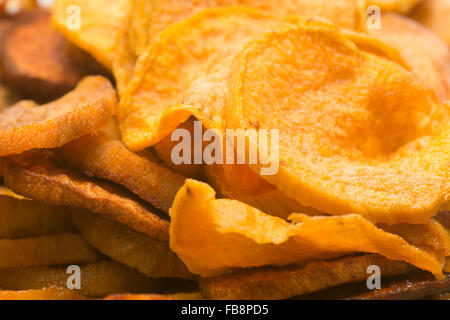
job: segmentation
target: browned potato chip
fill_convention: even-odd
[[[66,209],[62,207],[51,206],[35,201],[31,201],[15,194],[5,187],[0,187],[0,238],[19,238],[32,237],[52,234],[65,233],[71,233],[77,231]]]
[[[0,291],[0,300],[84,300],[88,298],[82,296],[71,290],[65,288],[55,287],[46,288],[37,290],[10,291]]]
[[[158,216],[136,199],[130,193],[118,186],[102,181],[93,180],[83,176],[64,166],[60,166],[55,162],[50,153],[44,152],[31,152],[18,156],[10,157],[4,161],[4,179],[7,186],[16,192],[28,198],[51,204],[86,209],[106,216],[125,224],[138,231],[160,240],[168,240],[169,223]]]
[[[110,119],[117,103],[115,91],[108,80],[102,77],[88,77],[81,81],[75,89],[60,99],[39,107],[19,104],[4,110],[0,112],[0,156],[15,154],[37,148],[52,148],[61,146],[106,125]]]
[[[205,300],[200,293],[180,293],[178,294],[167,295],[153,294],[116,294],[108,296],[103,300]]]
[[[36,10],[20,14],[11,21],[12,25],[0,41],[0,69],[4,79],[8,84],[28,98],[44,102],[49,101],[62,95],[74,88],[77,84],[88,72],[73,61],[68,51],[68,43],[66,39],[52,28],[49,13],[44,11]]]
[[[152,239],[140,233],[134,231],[123,225],[112,220],[103,218],[101,216],[79,211],[73,214],[74,220],[83,236],[95,247],[101,252],[115,260],[138,270],[149,277],[158,278],[179,278],[192,279],[193,277],[184,265],[174,253],[170,250],[167,242]]]
[[[43,266],[77,263],[85,263],[97,261],[99,259],[99,255],[95,249],[93,249],[85,239],[79,235],[71,234],[60,234],[15,240],[7,239],[0,240],[0,268],[13,268],[20,267]]]
[[[243,271],[228,275],[212,278],[205,278],[200,281],[200,290],[205,297],[214,299],[229,300],[245,299],[249,300],[270,299],[285,299],[313,292],[346,283],[366,280],[368,277],[367,268],[372,265],[380,266],[382,276],[402,274],[415,270],[405,262],[392,261],[378,255],[369,255],[346,257],[337,260],[312,262],[305,266],[294,266],[290,267],[257,269]]]
[[[130,151],[123,145],[121,141],[107,138],[104,134],[100,133],[95,135],[88,135],[66,145],[61,148],[61,155],[67,162],[83,171],[87,175],[105,179],[115,182],[124,186],[159,209],[168,213],[177,192],[181,188],[184,183],[185,178],[158,164],[153,162],[146,158]]]
[[[152,279],[145,276],[139,272],[114,261],[104,261],[80,266],[81,286],[80,290],[75,290],[76,293],[92,297],[101,297],[110,294],[124,292],[128,293],[151,292],[158,292],[163,282],[159,280]],[[13,290],[40,289],[51,286],[67,287],[67,281],[70,276],[67,272],[67,267],[33,267],[29,268],[0,269],[0,287],[4,289]]]

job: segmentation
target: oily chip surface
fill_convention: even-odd
[[[308,25],[304,24],[291,30],[273,33],[249,46],[236,63],[231,86],[234,101],[227,106],[226,128],[247,129],[257,122],[260,129],[279,130],[279,160],[280,167],[278,173],[262,177],[303,205],[331,214],[358,213],[376,223],[426,223],[446,200],[449,192],[448,183],[450,156],[448,107],[438,102],[434,92],[399,65],[381,57],[360,51],[332,25]],[[249,165],[259,174],[260,165]]]
[[[170,247],[183,261],[191,272],[206,277],[214,276],[229,272],[236,268],[257,267],[255,266],[300,264],[313,260],[324,260],[349,254],[363,252],[380,254],[391,260],[405,261],[419,268],[430,271],[438,278],[442,277],[443,262],[436,256],[410,244],[398,235],[384,231],[359,215],[353,214],[340,217],[311,217],[301,214],[293,214],[290,218],[294,223],[268,215],[254,208],[237,201],[216,199],[214,190],[206,184],[192,180],[187,180],[186,184],[178,193],[171,211]]]

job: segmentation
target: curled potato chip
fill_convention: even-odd
[[[443,39],[450,45],[450,24],[448,18],[450,14],[450,0],[428,0],[424,1],[421,1],[414,11],[411,14],[412,17],[440,36]]]
[[[82,296],[71,290],[64,287],[52,287],[35,290],[19,290],[21,291],[1,290],[0,292],[0,300],[86,300],[87,298]]]
[[[116,294],[108,296],[103,300],[205,300],[200,293],[179,293],[177,294],[166,295],[156,294]]]
[[[28,200],[15,194],[7,188],[0,187],[0,238],[23,238],[62,233],[69,233],[76,230],[70,217],[62,207],[49,206],[39,202]]]
[[[381,29],[368,29],[367,32],[371,35],[383,41],[397,50],[410,67],[412,72],[422,81],[433,88],[441,99],[445,99],[450,88],[450,83],[448,77],[450,56],[447,44],[436,35],[413,20],[394,13],[390,13],[382,15],[382,25]]]
[[[58,100],[39,107],[31,107],[27,105],[18,104],[0,112],[0,156],[15,154],[38,148],[52,148],[61,146],[107,124],[116,106],[116,98],[115,91],[108,80],[102,77],[87,77],[79,83],[76,89]]]
[[[80,289],[74,291],[79,294],[92,297],[101,297],[110,294],[121,292],[137,293],[142,292],[159,292],[161,281],[149,278],[133,269],[114,261],[102,261],[94,263],[80,266],[81,278],[81,285]],[[69,275],[66,267],[31,267],[29,268],[0,269],[0,287],[4,289],[13,290],[40,289],[51,286],[57,286],[62,287],[67,286],[67,282]]]
[[[368,255],[344,257],[336,260],[311,262],[305,266],[292,266],[279,268],[253,269],[211,278],[203,278],[200,282],[201,293],[207,298],[219,300],[241,300],[286,299],[318,291],[342,284],[366,280],[368,275],[367,268],[372,265],[379,266],[383,277],[394,275],[405,274],[415,269],[405,262],[393,261],[376,254]]]
[[[367,0],[367,5],[374,5],[379,6],[381,10],[386,11],[393,11],[403,13],[407,13],[411,11],[419,2],[421,0]]]
[[[173,172],[146,158],[130,151],[118,140],[109,139],[104,134],[87,135],[71,143],[67,144],[61,148],[61,154],[68,163],[80,169],[89,176],[94,176],[112,181],[122,185],[145,200],[149,202],[157,208],[167,213],[171,207],[177,191],[184,183],[185,178],[182,176]]]
[[[3,167],[5,184],[14,191],[28,198],[50,204],[84,209],[104,215],[127,225],[154,238],[164,240],[168,240],[168,221],[164,220],[154,213],[155,209],[150,209],[121,187],[102,181],[87,178],[70,169],[58,164],[50,153],[32,151],[22,155],[10,157],[4,161]]]
[[[0,239],[0,268],[9,268],[39,266],[45,266],[63,264],[95,262],[100,258],[96,250],[92,248],[84,238],[79,235],[71,234],[60,234],[53,235],[14,240],[8,239]]]
[[[52,8],[52,19],[54,27],[72,42],[89,53],[108,69],[111,69],[114,56],[116,37],[120,27],[121,21],[126,15],[128,6],[131,1],[125,0],[98,0],[94,1],[86,0],[56,0]]]
[[[236,60],[231,88],[233,102],[227,105],[226,128],[248,130],[252,123],[258,123],[260,129],[277,130],[279,138],[272,147],[280,152],[278,157],[266,157],[267,162],[279,163],[279,172],[262,177],[303,205],[331,214],[357,213],[376,223],[426,223],[444,202],[449,193],[448,180],[450,157],[449,147],[450,131],[447,106],[439,104],[432,90],[415,79],[413,75],[395,63],[375,55],[360,51],[333,26],[322,23],[321,25],[305,24],[287,31],[276,32],[266,35],[264,40],[253,42]],[[248,166],[261,175],[264,160]],[[268,154],[271,147],[259,149],[256,140],[249,143],[262,154]]]
[[[248,8],[230,8],[205,10],[196,15],[165,30],[138,62],[132,82],[123,95],[120,104],[119,120],[124,143],[132,150],[141,150],[155,144],[168,135],[193,114],[206,128],[224,128],[223,115],[226,93],[226,83],[231,67],[232,59],[243,47],[245,43],[267,31],[274,30],[291,25],[286,20],[278,19]],[[197,39],[209,39],[201,42]]]
[[[276,265],[280,266],[294,263],[298,264],[318,259],[330,259],[350,253],[377,253],[390,259],[405,261],[417,267],[431,272],[438,278],[442,277],[442,265],[434,256],[410,244],[397,235],[386,232],[359,215],[353,214],[337,217],[311,217],[301,214],[294,214],[289,218],[295,223],[289,223],[282,219],[268,215],[256,209],[237,201],[229,200],[216,200],[214,190],[206,184],[192,180],[187,180],[185,185],[178,193],[171,211],[170,247],[182,260],[193,273],[206,277],[223,274],[237,268]],[[201,225],[196,221],[202,221]]]
[[[73,218],[82,235],[95,247],[101,252],[115,260],[135,269],[152,278],[173,278],[192,279],[193,276],[189,273],[184,265],[174,253],[169,248],[168,243],[161,241],[152,239],[140,233],[134,231],[123,225],[112,220],[103,218],[100,216],[84,212],[78,211],[73,213]]]
[[[49,13],[38,10],[22,13],[11,20],[11,26],[0,40],[0,67],[4,81],[27,98],[45,102],[55,99],[73,89],[82,78],[88,74],[87,70],[79,66],[71,57],[69,53],[67,40],[52,28]]]

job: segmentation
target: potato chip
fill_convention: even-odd
[[[153,209],[149,208],[120,187],[106,182],[87,178],[68,168],[57,164],[50,153],[33,151],[19,156],[11,157],[4,161],[4,179],[7,186],[23,196],[50,204],[84,209],[104,215],[127,225],[156,239],[167,240],[169,223],[158,216]]]
[[[165,242],[149,238],[143,234],[136,232],[121,224],[109,219],[101,218],[103,217],[80,211],[74,212],[73,217],[77,226],[85,238],[102,253],[123,264],[136,269],[148,276],[154,278],[173,278],[192,279],[193,276],[189,273],[184,265],[174,253],[169,248],[168,244]]]
[[[123,141],[131,150],[141,150],[155,144],[165,137],[193,115],[208,129],[224,128],[223,117],[223,110],[226,99],[226,85],[233,58],[249,40],[270,30],[274,30],[291,25],[287,21],[275,18],[251,9],[234,7],[230,8],[205,10],[194,16],[165,30],[158,39],[139,61],[131,84],[121,98],[119,118]]]
[[[394,13],[382,15],[382,26],[380,30],[374,29],[368,29],[367,32],[388,44],[398,51],[411,68],[412,72],[422,81],[433,88],[441,99],[445,99],[450,88],[450,84],[447,76],[450,69],[449,61],[450,57],[449,50],[447,44],[430,31],[413,20]]]
[[[89,53],[108,69],[111,70],[116,48],[115,44],[117,34],[121,25],[121,21],[126,15],[130,1],[126,0],[98,0],[94,1],[86,0],[56,0],[52,9],[52,19],[54,27],[72,42]]]
[[[28,200],[16,194],[4,187],[0,187],[0,238],[23,238],[62,233],[68,233],[77,231],[70,217],[67,213],[67,210],[61,207],[49,206],[39,202]]]
[[[277,158],[266,157],[256,165],[249,164],[256,173],[261,174],[264,162],[279,163],[279,172],[262,177],[302,205],[335,215],[357,213],[376,223],[426,223],[444,202],[449,193],[448,180],[450,157],[449,144],[448,107],[439,104],[434,93],[398,64],[372,54],[359,51],[332,26],[305,24],[287,31],[277,32],[266,35],[265,40],[253,42],[236,61],[230,86],[233,102],[227,105],[226,128],[250,130],[252,123],[258,123],[260,129],[277,130],[280,139],[272,146],[280,152]],[[259,148],[260,155],[267,154],[272,147]],[[257,141],[253,140],[249,143],[258,150]]]
[[[353,214],[337,217],[311,217],[301,214],[294,214],[289,218],[295,223],[289,223],[282,219],[268,215],[256,209],[237,201],[229,200],[216,200],[214,190],[206,184],[192,180],[187,180],[185,185],[178,193],[171,211],[170,247],[182,260],[193,273],[206,277],[223,274],[237,268],[276,265],[280,266],[294,263],[299,264],[318,259],[329,259],[351,253],[377,253],[390,259],[405,261],[417,267],[431,272],[438,278],[442,278],[442,265],[434,256],[410,244],[399,236],[384,231],[359,215]]]
[[[102,261],[96,263],[80,265],[81,279],[81,286],[79,290],[73,290],[81,295],[93,297],[101,297],[110,294],[121,292],[133,293],[146,292],[159,292],[162,281],[145,277],[144,275],[133,269],[114,261]],[[4,289],[11,290],[41,289],[46,287],[53,286],[65,287],[70,276],[67,267],[31,267],[29,268],[0,269],[0,287]]]
[[[176,294],[167,295],[155,294],[116,294],[108,296],[103,300],[204,300],[200,293],[180,293]]]
[[[49,13],[38,10],[23,13],[11,20],[11,26],[0,40],[0,69],[5,82],[25,97],[42,102],[46,102],[57,98],[73,89],[82,78],[88,75],[88,71],[79,66],[71,57],[68,50],[68,43],[66,39],[52,28]]]
[[[364,14],[362,2],[357,0],[317,0],[313,1],[305,0],[284,0],[275,2],[271,0],[200,0],[169,0],[165,1],[151,0],[137,0],[131,5],[131,9],[127,18],[123,20],[123,24],[117,41],[118,53],[114,66],[114,73],[118,82],[119,91],[121,94],[123,89],[131,79],[136,61],[146,50],[158,36],[162,32],[172,24],[180,22],[205,9],[232,6],[247,6],[280,16],[295,15],[310,18],[319,17],[330,20],[340,26],[353,29],[360,29]]]
[[[232,274],[210,278],[203,278],[200,282],[201,293],[207,298],[219,300],[245,300],[286,299],[318,291],[342,284],[367,280],[368,275],[367,270],[369,266],[374,265],[379,266],[383,277],[394,275],[404,274],[414,270],[411,266],[404,262],[392,261],[375,254],[344,257],[336,260],[311,262],[305,266],[291,266],[279,268],[264,268],[241,271]]]
[[[37,148],[52,148],[61,146],[107,124],[116,106],[116,97],[115,92],[108,80],[102,77],[87,77],[79,83],[76,89],[58,100],[39,107],[31,107],[27,105],[16,105],[0,112],[0,156],[15,154]]]
[[[167,213],[172,205],[176,193],[184,183],[184,177],[145,158],[130,151],[118,140],[109,139],[104,134],[99,134],[87,135],[71,143],[67,144],[61,148],[61,154],[68,163],[81,170],[87,175],[109,180],[124,186],[159,209]]]
[[[417,8],[412,12],[411,16],[418,21],[437,34],[443,39],[450,45],[450,24],[448,18],[450,14],[450,0],[427,0],[425,1],[421,1]]]
[[[71,290],[64,287],[50,287],[37,290],[30,290],[14,291],[4,290],[0,291],[0,300],[86,300],[87,298],[82,296]]]
[[[92,248],[84,238],[79,235],[71,234],[60,234],[29,238],[13,240],[9,239],[0,239],[0,268],[9,268],[39,266],[45,266],[62,264],[83,263],[94,262],[99,259],[99,255],[96,250]]]
[[[367,0],[367,5],[375,5],[379,7],[383,11],[393,11],[403,13],[407,13],[411,11],[420,1],[421,0]]]

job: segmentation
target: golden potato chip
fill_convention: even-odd
[[[200,293],[180,293],[176,294],[167,295],[155,294],[116,294],[108,296],[103,300],[204,300]]]
[[[382,15],[382,25],[381,29],[368,29],[367,32],[388,44],[398,51],[411,68],[412,72],[422,81],[433,88],[441,99],[445,99],[450,88],[448,73],[450,69],[449,61],[450,57],[449,50],[447,44],[436,35],[413,20],[394,13]]]
[[[52,19],[54,27],[72,42],[89,53],[107,68],[111,70],[116,48],[116,37],[120,27],[121,21],[126,15],[130,1],[126,0],[98,0],[94,1],[88,0],[56,0],[52,9]]]
[[[305,266],[291,266],[279,268],[264,268],[247,270],[217,277],[200,279],[200,292],[207,298],[219,300],[241,300],[286,299],[314,292],[342,284],[353,282],[363,281],[368,278],[368,267],[372,265],[379,266],[383,277],[394,275],[405,274],[415,269],[404,262],[387,260],[387,258],[374,254],[344,257],[336,260],[311,262]]]
[[[115,91],[108,80],[102,77],[87,77],[78,84],[77,88],[60,99],[39,107],[18,104],[0,112],[0,156],[15,154],[38,148],[51,148],[58,147],[106,125],[110,118],[116,106],[116,98]]]
[[[450,23],[448,19],[450,12],[450,0],[427,0],[425,1],[421,1],[417,8],[412,12],[411,16],[418,21],[437,34],[443,39],[450,45]]]
[[[446,200],[449,194],[448,183],[450,156],[450,131],[447,106],[439,104],[433,91],[396,63],[369,53],[360,51],[333,26],[323,23],[319,25],[305,24],[290,30],[268,34],[264,40],[253,42],[236,60],[230,87],[233,102],[227,104],[226,127],[230,129],[251,129],[253,123],[258,123],[260,129],[276,130],[280,138],[273,143],[273,158],[267,155],[272,147],[258,148],[257,141],[251,140],[250,145],[264,156],[264,161],[249,165],[256,173],[261,174],[264,162],[279,163],[279,171],[275,174],[261,176],[302,205],[335,215],[357,213],[376,223],[426,223]]]
[[[375,5],[379,7],[383,11],[393,11],[403,13],[407,13],[411,11],[420,1],[421,0],[367,0],[366,2],[368,6],[371,5]]]
[[[50,287],[37,290],[28,290],[16,291],[4,290],[0,291],[0,300],[86,300],[87,298],[82,296],[71,290],[64,287]]]
[[[233,58],[244,46],[248,41],[270,30],[275,30],[291,25],[287,21],[275,18],[251,9],[234,7],[230,8],[205,10],[194,16],[165,30],[149,50],[145,52],[136,67],[134,78],[121,98],[119,118],[123,141],[131,150],[141,150],[155,144],[168,135],[192,115],[201,120],[204,126],[212,129],[224,127],[223,118],[223,110],[226,99],[226,85]]]
[[[134,231],[123,225],[112,220],[103,218],[100,216],[84,212],[78,211],[73,214],[74,220],[82,235],[95,247],[102,253],[123,264],[136,269],[148,276],[154,278],[175,278],[192,279],[193,276],[189,273],[184,265],[174,253],[169,248],[168,243],[161,241],[152,239],[140,233]]]
[[[84,209],[104,215],[127,225],[156,239],[167,240],[169,223],[158,216],[153,209],[142,203],[130,193],[118,186],[103,181],[90,179],[81,175],[69,168],[59,165],[50,153],[32,151],[22,155],[10,157],[4,160],[3,168],[5,184],[14,191],[28,198],[50,204]]]
[[[61,155],[68,163],[81,170],[87,175],[109,180],[122,185],[145,200],[149,202],[157,208],[168,213],[177,192],[184,183],[185,178],[158,164],[153,162],[146,158],[130,151],[124,146],[120,140],[109,139],[102,132],[97,134],[87,135],[68,144],[61,148]]]
[[[61,233],[68,233],[77,231],[71,219],[70,215],[67,214],[67,210],[61,207],[49,206],[39,202],[28,200],[16,194],[4,187],[0,187],[0,238],[22,238]]]
[[[94,262],[99,259],[99,255],[95,249],[93,249],[85,239],[79,235],[71,234],[60,234],[29,238],[13,240],[9,239],[0,239],[0,268],[9,268],[39,266],[45,266],[62,264],[83,263]]]
[[[330,20],[340,26],[353,29],[360,29],[365,12],[361,1],[353,0],[337,0],[333,1],[325,0],[284,0],[280,1],[266,0],[194,0],[168,0],[164,1],[154,0],[137,0],[132,4],[127,18],[123,20],[123,24],[117,40],[118,53],[114,65],[114,73],[118,82],[119,93],[122,93],[123,89],[131,79],[136,61],[159,35],[163,31],[171,25],[182,21],[205,9],[232,6],[247,6],[280,16],[294,15],[309,18],[319,17]]]
[[[73,290],[77,293],[85,296],[96,297],[101,297],[110,294],[121,292],[133,293],[146,292],[155,292],[160,291],[161,281],[149,278],[133,269],[114,261],[103,261],[80,266],[81,278],[81,286],[79,290]],[[67,281],[71,274],[67,272],[67,267],[31,267],[29,268],[0,269],[0,285],[1,289],[14,290],[40,289],[51,286],[67,287]]]
[[[229,200],[216,200],[214,190],[206,184],[192,180],[187,180],[185,185],[178,193],[171,211],[170,247],[182,260],[191,272],[205,277],[223,274],[237,268],[276,265],[280,266],[294,263],[299,264],[318,259],[329,259],[352,253],[377,253],[393,260],[405,261],[417,267],[431,272],[438,278],[442,278],[442,265],[434,256],[410,244],[397,235],[386,232],[359,215],[353,214],[337,217],[311,217],[301,214],[293,214],[290,218],[294,223],[289,223],[282,219],[268,215],[256,209],[237,201]]]

